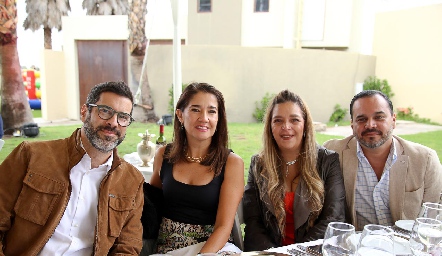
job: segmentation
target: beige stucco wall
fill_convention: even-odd
[[[212,4],[212,12],[207,12],[197,13],[197,1],[188,1],[188,22],[187,26],[188,30],[188,44],[192,44],[203,45],[207,44],[212,45],[241,45],[241,1],[235,0],[222,0]]]
[[[125,15],[107,15],[105,16],[100,16],[62,17],[63,35],[63,51],[65,55],[64,64],[66,74],[66,78],[64,82],[66,87],[66,92],[68,96],[66,100],[67,110],[67,118],[72,119],[79,119],[80,115],[79,96],[79,90],[78,67],[77,57],[76,40],[127,40],[129,35],[128,24],[128,17]]]
[[[43,50],[42,55],[41,77],[42,109],[42,118],[46,120],[55,120],[67,118],[68,105],[66,104],[68,97],[67,92],[67,88],[65,85],[65,78],[66,80],[64,65],[64,53],[60,51]]]
[[[266,92],[276,93],[283,89],[288,88],[302,96],[309,106],[315,121],[327,122],[336,103],[346,108],[354,94],[356,83],[362,82],[367,76],[374,75],[376,61],[375,57],[352,53],[333,51],[280,49],[231,46],[182,46],[182,83],[188,83],[193,81],[207,82],[215,86],[223,93],[225,98],[228,118],[229,122],[254,122],[253,113],[255,109],[255,102],[260,101]],[[147,70],[156,112],[158,116],[166,114],[168,105],[168,91],[172,84],[172,46],[158,45],[151,45],[147,61]]]
[[[294,48],[297,35],[299,0],[286,0],[270,1],[269,12],[254,12],[254,0],[233,0],[213,1],[212,6],[212,12],[202,13],[197,12],[197,1],[188,0],[188,45],[229,45],[259,47],[277,47]],[[303,1],[302,14],[303,19],[300,23],[302,35],[302,47],[349,47],[353,8],[352,4],[355,0],[335,0],[331,1],[321,0],[319,1]]]
[[[376,74],[379,78],[387,79],[395,95],[392,100],[395,107],[413,107],[415,112],[421,117],[429,118],[434,122],[442,123],[442,110],[440,103],[440,98],[442,94],[442,78],[441,74],[442,60],[442,4],[377,14],[374,33],[373,54],[377,57]]]

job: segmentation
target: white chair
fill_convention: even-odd
[[[243,204],[242,200],[241,200],[238,206],[238,208],[235,216],[234,223],[232,231],[233,241],[236,246],[242,251],[244,251],[244,244],[242,232],[241,228],[241,224],[245,223],[244,222],[243,213]]]
[[[5,142],[3,139],[0,139],[0,150],[1,150]]]

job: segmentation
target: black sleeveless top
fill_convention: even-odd
[[[190,185],[182,183],[174,179],[172,170],[174,166],[165,159],[164,158],[160,173],[160,177],[162,181],[162,186],[164,198],[164,207],[163,216],[174,221],[188,224],[201,225],[214,225],[215,223],[218,205],[221,186],[224,178],[225,164],[220,174],[209,183],[205,185]]]

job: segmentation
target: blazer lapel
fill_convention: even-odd
[[[404,205],[405,195],[404,193],[408,167],[408,155],[404,155],[404,150],[401,144],[395,139],[394,140],[396,149],[397,159],[393,165],[390,170],[389,177],[389,201],[390,211],[393,221],[394,222],[398,220],[402,219],[402,214]]]
[[[348,209],[351,209],[350,214],[351,220],[354,225],[356,225],[356,220],[355,205],[355,194],[356,182],[358,167],[358,160],[356,150],[357,149],[356,144],[356,140],[354,137],[347,143],[347,148],[343,150],[342,163],[341,165],[343,170],[344,183],[346,194],[346,198]]]

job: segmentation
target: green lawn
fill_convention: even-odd
[[[242,157],[245,163],[245,175],[247,175],[247,171],[249,167],[251,156],[259,151],[262,145],[261,140],[263,125],[256,123],[247,124],[233,123],[229,123],[229,146],[234,152]],[[67,126],[45,127],[41,127],[39,136],[35,138],[11,137],[4,137],[5,144],[0,152],[0,162],[21,142],[25,140],[33,141],[38,140],[48,140],[62,138],[69,136],[78,125],[76,126]],[[128,129],[125,141],[118,147],[119,154],[122,155],[136,151],[136,146],[141,140],[137,133],[142,133],[149,128],[149,132],[158,135],[159,133],[159,126],[152,123],[147,124],[134,122]],[[442,138],[442,131],[429,132],[411,135],[400,136],[406,139],[420,143],[436,150],[441,160],[442,158],[442,140],[434,138]],[[332,138],[340,138],[340,136],[333,136],[320,134],[316,134],[317,141],[320,145],[325,141]],[[172,138],[173,126],[165,126],[165,136],[169,142]],[[152,140],[155,141],[155,136]]]
[[[42,113],[41,109],[31,109],[33,117],[36,118],[40,118],[42,117]]]

